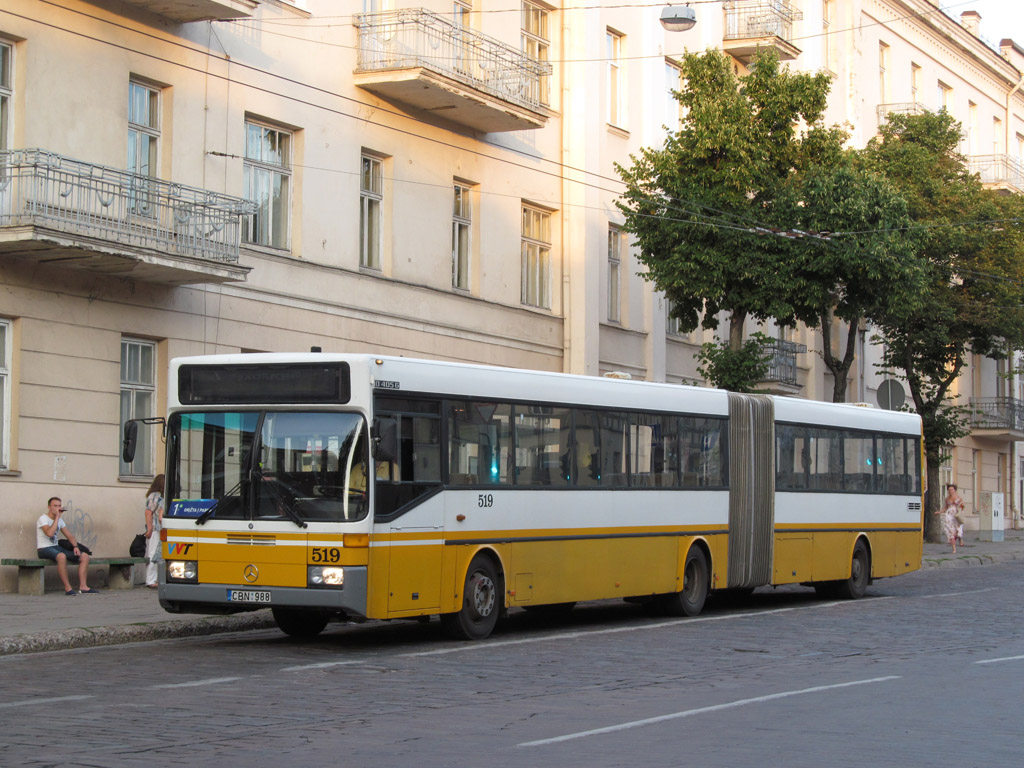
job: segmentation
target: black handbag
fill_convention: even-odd
[[[140,534],[135,535],[129,549],[129,555],[134,558],[141,558],[145,557],[147,545],[147,540],[144,534]]]
[[[70,552],[73,552],[74,547],[68,539],[60,539],[58,542],[58,546]],[[78,547],[81,553],[92,555],[91,550],[86,545],[79,543]]]

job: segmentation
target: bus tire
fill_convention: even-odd
[[[699,615],[703,609],[709,590],[709,569],[706,555],[699,546],[691,546],[686,556],[683,572],[683,588],[681,592],[667,595],[663,602],[664,611],[669,615],[693,617]]]
[[[442,625],[446,634],[453,639],[468,640],[480,640],[489,636],[495,627],[502,607],[500,580],[492,560],[488,556],[478,555],[472,560],[467,571],[462,600],[462,609],[458,612],[441,615]]]
[[[315,611],[285,608],[272,608],[272,615],[279,629],[289,636],[301,638],[311,638],[319,634],[325,627],[327,623],[327,617],[323,614]]]
[[[871,564],[869,552],[863,540],[858,540],[854,547],[851,564],[851,574],[849,578],[836,583],[835,595],[843,599],[859,599],[865,595],[867,587],[870,582]]]

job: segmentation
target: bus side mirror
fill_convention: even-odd
[[[135,457],[137,443],[138,423],[136,420],[130,420],[125,423],[122,451],[122,458],[125,463],[129,464],[133,462]]]
[[[380,461],[391,462],[397,461],[398,452],[397,425],[397,418],[375,418],[371,430],[373,459]]]

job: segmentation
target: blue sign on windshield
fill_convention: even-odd
[[[218,502],[214,499],[200,499],[196,500],[173,500],[167,515],[168,517],[191,518],[197,518],[201,516]]]

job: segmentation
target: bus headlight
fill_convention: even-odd
[[[167,581],[190,582],[198,582],[198,570],[196,561],[168,561],[166,567]]]
[[[308,583],[310,587],[333,588],[343,588],[344,580],[344,568],[333,566],[308,566]]]

